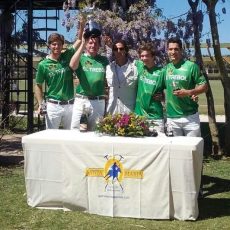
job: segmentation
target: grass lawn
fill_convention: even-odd
[[[0,167],[0,217],[1,225],[0,229],[6,230],[11,229],[68,229],[117,229],[177,229],[175,230],[184,229],[212,229],[214,230],[229,229],[230,223],[230,178],[229,159],[216,161],[211,159],[205,160],[203,181],[204,187],[204,197],[199,202],[200,216],[197,221],[157,220],[136,219],[126,218],[115,218],[93,215],[77,211],[71,212],[64,212],[60,210],[43,210],[29,207],[26,202],[25,187],[22,167],[10,168]]]
[[[209,80],[212,91],[214,100],[214,108],[215,106],[216,115],[224,115],[224,94],[222,85],[220,80]],[[199,94],[199,110],[200,114],[207,114],[207,99],[205,94],[201,94],[200,96]]]

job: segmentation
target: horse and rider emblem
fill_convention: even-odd
[[[121,161],[123,158],[121,155],[113,156],[106,155],[105,157],[107,160],[104,170],[105,170],[105,175],[104,177],[106,181],[105,191],[109,184],[115,184],[115,183],[119,184],[119,185],[123,192],[123,188],[121,182],[124,177],[124,169],[122,164]]]

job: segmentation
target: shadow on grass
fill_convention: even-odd
[[[204,198],[199,200],[199,216],[198,220],[201,220],[214,218],[226,216],[230,216],[230,199],[222,198]]]
[[[10,152],[18,150],[18,151],[22,151],[22,149],[21,138],[17,138],[13,139],[5,140],[3,138],[0,142],[1,153],[2,152]]]
[[[207,219],[225,216],[230,216],[230,199],[228,198],[214,198],[216,197],[211,198],[207,197],[209,196],[217,194],[225,193],[230,192],[230,180],[226,179],[222,179],[217,177],[214,177],[203,175],[202,179],[203,185],[203,196],[199,201],[199,220]]]
[[[213,177],[204,175],[202,176],[203,192],[203,197],[206,197],[214,194],[226,192],[230,192],[230,180],[226,179],[219,178],[217,177]]]

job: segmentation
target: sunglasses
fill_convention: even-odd
[[[118,48],[119,47],[115,47],[114,46],[113,51],[119,51],[117,50],[123,51],[126,49],[124,47]]]

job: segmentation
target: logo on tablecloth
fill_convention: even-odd
[[[113,184],[117,183],[120,187],[120,188],[123,192],[123,188],[121,183],[124,177],[124,169],[122,164],[121,161],[123,158],[120,154],[116,159],[116,155],[115,157],[112,157],[108,155],[107,155],[104,157],[108,160],[107,161],[104,168],[105,176],[104,176],[106,183],[105,190],[107,190],[107,186],[108,188],[109,184]]]
[[[122,184],[122,180],[123,182],[124,178],[143,179],[145,173],[141,170],[137,170],[125,169],[122,162],[124,159],[122,155],[112,155],[114,156],[109,155],[105,155],[104,157],[106,160],[106,164],[105,162],[104,168],[87,168],[85,174],[86,176],[91,177],[103,177],[105,181],[105,190],[107,191],[111,191],[111,189],[118,189],[122,191],[124,190]]]

